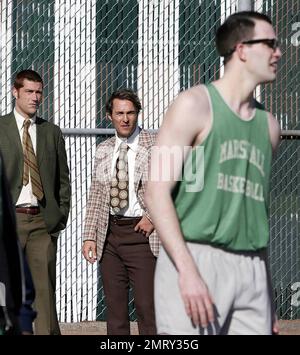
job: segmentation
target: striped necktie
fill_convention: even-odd
[[[30,176],[32,187],[32,193],[36,196],[38,200],[42,200],[44,195],[37,163],[36,157],[34,152],[32,143],[31,138],[29,134],[30,119],[25,119],[23,126],[24,127],[22,140],[23,148],[24,160],[23,183],[24,187],[28,184],[29,180],[29,173],[30,171]]]

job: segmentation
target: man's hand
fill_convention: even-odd
[[[153,225],[146,216],[143,216],[139,223],[135,226],[134,230],[137,232],[141,232],[142,233],[148,238],[154,229],[154,227]]]
[[[275,335],[279,335],[279,323],[277,317],[277,315],[275,314],[273,315],[272,334]]]
[[[186,312],[188,316],[191,320],[194,326],[200,326],[204,328],[208,327],[208,323],[214,323],[214,317],[213,302],[208,289],[205,283],[199,274],[196,270],[190,270],[187,272],[179,273],[179,286],[180,290],[183,300]]]
[[[96,247],[96,242],[94,241],[88,240],[84,242],[82,248],[82,253],[85,259],[92,264],[97,260]]]

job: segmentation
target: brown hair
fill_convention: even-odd
[[[238,12],[228,17],[222,25],[218,29],[216,33],[216,47],[219,55],[224,57],[224,63],[226,64],[231,57],[234,51],[237,44],[243,41],[249,40],[252,38],[255,26],[255,20],[265,21],[272,24],[270,18],[266,15],[258,12],[252,11],[241,11],[243,12]]]
[[[141,103],[137,95],[133,90],[125,88],[124,88],[113,92],[112,94],[106,103],[106,112],[111,115],[112,113],[113,105],[113,101],[114,99],[127,100],[132,102],[136,110],[137,114],[139,113],[142,107],[141,108]]]
[[[42,83],[43,86],[43,81],[40,75],[36,72],[32,70],[28,69],[27,70],[23,70],[18,73],[17,74],[13,85],[17,90],[23,87],[24,85],[24,80],[26,79],[30,81]]]

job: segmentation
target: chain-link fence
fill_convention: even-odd
[[[2,115],[12,110],[11,82],[16,72],[26,68],[33,68],[42,74],[45,84],[45,97],[40,113],[43,117],[56,123],[64,130],[72,180],[72,207],[67,228],[60,236],[57,269],[57,305],[60,321],[64,322],[101,319],[105,318],[105,306],[101,282],[96,265],[88,266],[81,256],[82,234],[86,204],[96,144],[111,132],[94,130],[111,128],[104,111],[105,101],[114,89],[121,87],[130,87],[137,91],[143,103],[143,109],[139,123],[145,128],[159,128],[165,111],[169,104],[180,91],[198,83],[206,83],[222,74],[222,63],[216,53],[214,43],[215,30],[229,14],[237,11],[242,2],[230,0],[75,0],[1,0],[0,89]],[[299,194],[300,173],[299,160],[299,81],[300,0],[282,1],[278,0],[258,1],[252,1],[254,9],[270,15],[277,30],[283,54],[277,82],[257,90],[257,96],[264,105],[275,114],[283,130],[290,130],[283,138],[273,168],[271,199],[271,234],[270,257],[278,314],[280,318],[295,318],[300,316],[300,296],[296,298],[300,279],[299,211],[300,207]],[[134,319],[132,299],[131,297],[130,310]]]

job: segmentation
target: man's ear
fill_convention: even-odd
[[[238,56],[241,61],[246,61],[246,55],[245,51],[246,47],[244,44],[240,43],[239,42],[236,46],[236,48],[235,52],[236,52]]]
[[[112,121],[111,115],[109,114],[107,114],[107,118],[111,121]]]
[[[13,86],[12,93],[15,99],[19,98],[18,97],[18,90],[14,87]]]

